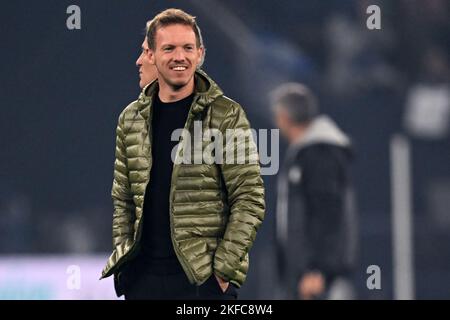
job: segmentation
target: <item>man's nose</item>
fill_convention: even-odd
[[[142,58],[142,54],[141,54],[136,61],[136,66],[139,67],[142,65],[142,61],[141,63]]]
[[[177,48],[174,53],[174,60],[177,61],[184,61],[185,59],[185,57],[184,52],[182,48]]]

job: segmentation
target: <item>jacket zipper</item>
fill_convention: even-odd
[[[144,209],[145,195],[147,188],[148,184],[150,181],[151,171],[153,163],[152,155],[153,145],[153,137],[152,130],[150,130],[153,116],[153,100],[151,100],[149,104],[149,118],[147,122],[147,132],[149,136],[150,149],[150,153],[149,158],[150,160],[148,172],[148,178],[145,184],[144,193],[142,201],[142,207],[141,218],[139,222],[138,227],[136,239],[135,243],[136,245],[140,244],[140,240],[142,232],[142,228],[144,216]]]
[[[183,268],[190,282],[195,284],[196,280],[197,280],[193,272],[186,262],[184,261],[183,256],[180,251],[174,239],[173,214],[173,199],[175,188],[175,178],[177,177],[180,165],[176,165],[174,160],[171,181],[171,187],[169,197],[169,209],[171,236],[171,238],[174,249],[179,261]],[[192,111],[193,107],[196,103],[198,96],[195,96],[189,110],[188,117],[183,130],[188,130],[192,122],[193,116]],[[184,143],[184,141],[181,141],[178,146],[175,159],[179,156],[180,148]],[[184,150],[183,151],[183,157],[184,155]],[[180,138],[183,139],[183,136]]]
[[[127,258],[133,254],[137,247],[140,243],[140,240],[142,232],[142,226],[143,222],[142,221],[144,217],[143,213],[145,197],[145,193],[150,179],[151,170],[153,161],[150,162],[148,173],[148,178],[145,184],[143,200],[142,201],[142,211],[140,220],[138,224],[136,239],[133,244],[131,249],[123,256],[119,259],[119,263],[117,263],[114,267],[114,269],[119,269],[120,266],[124,263],[125,263]],[[151,153],[152,151],[152,142],[153,138],[151,130],[147,130],[148,132],[150,143],[150,157],[148,158],[152,159]],[[151,123],[153,114],[152,101],[150,101],[149,109],[150,107],[149,118],[148,123]],[[148,125],[148,128],[150,128],[150,125]]]

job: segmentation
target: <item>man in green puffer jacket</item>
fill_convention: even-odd
[[[138,99],[125,108],[118,120],[112,197],[114,205],[113,226],[113,251],[102,273],[102,279],[114,274],[117,296],[124,294],[126,299],[236,299],[238,287],[244,283],[249,265],[249,252],[265,214],[264,188],[255,144],[249,131],[250,125],[241,106],[225,96],[215,82],[199,69],[204,56],[201,34],[194,17],[178,9],[168,9],[157,15],[150,23],[147,34],[149,48],[148,59],[158,70],[158,78],[144,88]],[[198,157],[198,143],[190,143],[198,130],[215,133],[215,162],[206,156]],[[200,155],[207,155],[205,147],[212,146],[204,139],[200,139]],[[183,128],[179,142],[173,137]],[[234,137],[218,143],[217,137]]]

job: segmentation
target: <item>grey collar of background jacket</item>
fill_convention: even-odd
[[[307,146],[315,144],[324,143],[338,146],[346,148],[350,148],[351,144],[350,140],[346,134],[341,130],[331,118],[325,115],[321,115],[316,118],[311,124],[308,128],[305,134],[301,139],[294,143],[292,147],[297,150],[299,150]]]

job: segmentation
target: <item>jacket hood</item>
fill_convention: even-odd
[[[349,149],[351,148],[351,142],[349,138],[336,124],[332,119],[325,115],[321,115],[314,120],[313,121],[308,129],[302,139],[295,144],[297,148],[303,148],[312,145],[322,143],[329,144]]]
[[[195,95],[194,100],[198,97],[192,111],[194,114],[203,111],[204,108],[209,105],[215,100],[219,97],[223,95],[223,92],[217,84],[202,70],[197,70],[194,75],[195,87],[194,91]],[[138,98],[138,102],[141,106],[141,111],[152,101],[153,95],[157,92],[159,87],[157,78],[155,80],[143,88]]]

